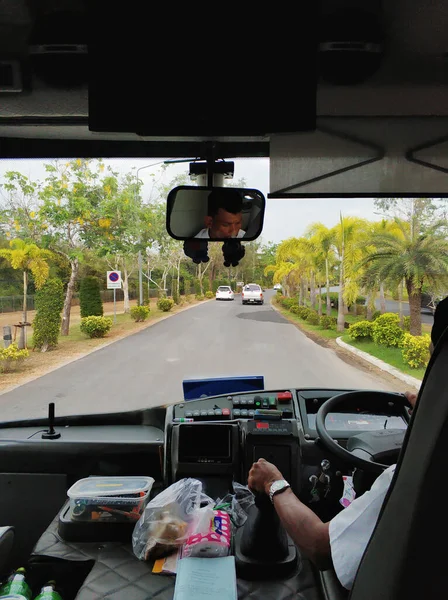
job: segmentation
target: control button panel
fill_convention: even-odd
[[[196,421],[222,421],[234,419],[256,419],[264,418],[271,421],[269,415],[272,411],[272,419],[289,419],[294,418],[293,395],[290,391],[261,392],[252,394],[237,394],[230,396],[216,397],[212,399],[205,398],[195,401],[178,404],[174,407],[174,418],[187,418]]]

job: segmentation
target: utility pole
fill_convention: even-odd
[[[143,262],[141,248],[138,253],[138,270],[139,292],[139,306],[143,305],[143,277],[142,268]],[[155,163],[154,163],[138,168],[136,172],[136,182],[137,184],[135,190],[135,200],[137,200],[138,190],[138,185],[139,179],[138,175],[141,170],[161,164],[165,164],[165,161],[160,161]]]

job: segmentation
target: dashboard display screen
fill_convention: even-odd
[[[222,426],[197,426],[181,425],[179,433],[179,457],[182,462],[211,462],[231,462],[232,458],[231,445],[231,431],[230,427]]]
[[[326,418],[325,424],[328,431],[369,431],[383,429],[406,429],[407,425],[405,421],[399,416],[387,416],[370,414],[350,413],[329,413]],[[316,414],[307,414],[309,429],[316,429]]]

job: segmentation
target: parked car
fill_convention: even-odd
[[[278,283],[274,285],[273,289],[276,290],[282,290],[282,288],[281,284]]]
[[[216,300],[234,300],[234,293],[231,288],[230,286],[219,286],[216,292]]]
[[[262,288],[257,284],[248,284],[243,288],[242,295],[242,305],[249,303],[254,304],[263,304],[264,300]]]

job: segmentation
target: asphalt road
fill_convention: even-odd
[[[398,390],[403,387],[386,381],[379,375],[359,369],[343,361],[331,350],[316,344],[269,306],[270,291],[265,294],[267,301],[264,306],[241,305],[240,295],[232,302],[211,301],[182,312],[29,383],[0,396],[0,412],[2,421],[46,416],[49,402],[54,401],[56,405],[56,415],[81,414],[138,409],[182,400],[182,379],[190,378],[264,374],[266,388],[310,387],[315,386],[325,387]]]
[[[399,302],[392,300],[386,300],[386,312],[392,312],[399,313]],[[434,320],[433,315],[428,312],[421,312],[421,317],[422,323],[433,324]],[[410,310],[408,302],[403,302],[403,315],[406,316],[410,315]],[[380,301],[378,298],[376,301],[376,306],[379,311],[380,308]]]

